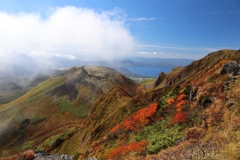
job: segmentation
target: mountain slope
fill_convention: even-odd
[[[126,89],[130,94],[134,95],[139,86],[138,84],[113,70],[105,67],[74,67],[59,75],[51,77],[11,103],[0,106],[0,117],[1,123],[0,127],[1,135],[0,140],[1,150],[7,150],[11,149],[11,153],[33,147],[36,148],[45,149],[49,151],[60,145],[56,144],[60,137],[66,135],[71,137],[77,130],[78,126],[82,120],[87,116],[92,104],[96,99],[110,88],[114,86],[118,86]],[[44,142],[49,144],[41,144],[50,137],[56,137],[55,141],[51,142]],[[0,152],[4,155],[6,152]],[[67,131],[72,130],[72,133]]]
[[[8,155],[20,150],[13,145],[10,149],[6,142],[12,141],[23,150],[30,148],[44,150],[51,153],[64,153],[72,155],[79,160],[95,158],[100,160],[111,159],[121,160],[130,159],[146,160],[177,159],[239,159],[240,139],[240,108],[239,104],[240,90],[240,50],[222,50],[211,53],[202,59],[192,62],[189,66],[176,68],[170,73],[161,73],[155,81],[140,85],[117,73],[110,69],[102,67],[93,68],[89,67],[75,67],[60,75],[52,78],[39,85],[22,97],[11,103],[1,107],[1,121],[7,122],[13,126],[17,126],[10,135],[5,134],[8,141],[3,141],[1,155]],[[83,115],[85,102],[89,108]],[[6,153],[9,148],[12,153]],[[83,90],[88,95],[82,94]],[[16,116],[19,112],[22,116]],[[88,116],[81,119],[84,115]],[[78,86],[87,86],[82,88]]]
[[[115,88],[104,94],[94,105],[87,119],[85,119],[81,127],[82,134],[79,151],[81,155],[79,159],[95,157],[99,159],[174,159],[187,159],[190,155],[194,159],[197,157],[208,159],[239,159],[238,153],[240,146],[239,139],[240,135],[239,120],[240,115],[239,100],[240,95],[238,91],[240,79],[240,51],[228,50],[222,50],[211,53],[202,59],[195,61],[188,66],[174,69],[173,71],[167,74],[162,74],[157,83],[153,83],[154,88],[146,90],[146,92],[132,97],[122,94],[123,90]],[[157,109],[153,107],[157,104]]]

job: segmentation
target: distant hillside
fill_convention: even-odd
[[[61,67],[70,67],[74,65],[77,66],[103,66],[112,68],[117,71],[129,77],[139,78],[150,77],[146,75],[139,75],[130,71],[125,68],[128,67],[144,67],[161,68],[165,68],[171,70],[179,66],[185,66],[191,63],[194,60],[188,59],[172,59],[156,58],[136,57],[131,57],[121,60],[106,61],[88,60],[61,60]]]
[[[45,140],[60,133],[64,133],[70,129],[71,132],[65,134],[69,136],[73,134],[77,130],[76,128],[83,118],[87,116],[93,102],[101,95],[108,91],[108,90],[114,86],[124,88],[133,96],[137,90],[141,92],[137,83],[112,69],[104,67],[73,67],[65,72],[56,76],[51,77],[45,81],[39,84],[22,96],[11,103],[0,106],[0,147],[0,151],[10,148],[12,153],[23,150],[26,148],[33,147],[43,148],[49,151],[55,148],[51,145],[44,145]],[[2,157],[5,152],[0,152]]]
[[[19,97],[41,82],[53,75],[59,74],[63,71],[57,69],[53,70],[43,70],[35,69],[33,70],[29,68],[35,68],[34,65],[30,63],[29,66],[25,66],[19,67],[21,66],[7,64],[3,64],[4,68],[0,68],[0,104],[4,104],[12,101]],[[103,61],[97,61],[65,60],[61,59],[53,61],[59,61],[55,67],[66,68],[70,68],[74,65],[91,66],[103,66],[112,68],[118,72],[123,74],[126,76],[138,81],[145,78],[152,78],[148,75],[134,73],[124,67],[146,67],[167,68],[170,70],[178,66],[186,66],[193,61],[189,59],[172,59],[150,58],[145,58],[137,57],[135,58],[128,58],[132,60],[127,60]]]
[[[130,59],[128,60],[121,61],[122,65],[125,66],[130,66],[147,67],[165,68],[173,69],[179,66],[186,66],[190,64],[190,63],[194,61],[195,60],[190,59],[172,58],[155,58],[137,57],[132,57],[127,59]]]
[[[44,71],[43,70],[41,74],[36,74],[25,68],[8,64],[3,68],[0,71],[0,104],[3,104],[8,103],[16,99],[21,96],[34,87],[39,83],[44,81],[48,79],[49,77],[54,75],[59,74],[64,71],[58,70],[52,70]]]

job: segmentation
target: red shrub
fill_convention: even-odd
[[[183,113],[182,111],[183,105],[187,103],[187,100],[184,100],[188,98],[187,97],[185,94],[180,94],[182,95],[179,95],[176,102],[177,102],[176,105],[176,114],[173,118],[172,120],[172,124],[175,124],[179,122],[186,122],[186,117]],[[167,104],[169,102],[174,103],[173,100],[174,102],[174,98],[172,101],[171,98],[167,100]]]
[[[186,122],[186,116],[182,113],[184,112],[178,111],[177,113],[173,118],[172,124],[175,124],[179,122]]]
[[[152,103],[154,104],[149,105],[149,107],[146,107],[139,110],[136,113],[129,117],[125,119],[125,121],[121,124],[118,125],[111,130],[111,133],[115,133],[120,130],[126,130],[128,131],[139,130],[141,126],[143,126],[149,124],[151,120],[155,120],[152,117],[157,110],[158,104],[156,103]],[[158,116],[158,120],[160,119]]]
[[[108,158],[112,158],[118,155],[124,155],[128,153],[134,151],[139,153],[137,154],[141,154],[145,149],[146,151],[146,147],[147,143],[145,142],[133,142],[129,144],[128,145],[120,146],[112,150],[107,157]]]
[[[182,94],[178,96],[177,101],[180,101],[186,99],[188,97],[184,94]]]

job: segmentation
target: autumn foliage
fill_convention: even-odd
[[[167,101],[167,105],[170,106],[174,103],[175,103],[175,100],[173,98],[169,98]]]
[[[228,59],[223,59],[219,61],[217,65],[219,68],[223,66],[225,64],[229,62],[232,62],[232,60]]]
[[[118,125],[111,130],[111,133],[114,133],[121,130],[129,130],[127,131],[139,130],[141,126],[143,126],[149,124],[152,120],[161,119],[161,117],[159,117],[155,118],[151,116],[155,114],[153,113],[156,113],[158,106],[158,104],[157,103],[153,103],[147,107],[145,107],[139,110],[133,115],[127,118],[123,123]]]
[[[118,155],[124,155],[130,152],[134,151],[138,153],[139,154],[141,154],[144,150],[145,152],[146,148],[147,142],[133,142],[127,145],[121,146],[120,146],[112,150],[109,154],[107,158],[112,158]]]
[[[179,122],[186,122],[186,117],[183,113],[182,111],[178,111],[176,115],[173,117],[172,124],[175,124]]]
[[[187,102],[186,98],[188,97],[184,94],[182,94],[178,96],[176,102],[173,98],[169,98],[167,101],[167,105],[170,106],[174,104],[175,102],[176,110],[176,114],[173,118],[172,120],[172,124],[177,124],[179,122],[186,122],[186,117],[182,111],[183,105],[185,105]]]
[[[198,84],[201,83],[213,75],[215,72],[216,71],[220,68],[224,66],[224,64],[229,63],[227,62],[232,62],[232,60],[228,59],[223,59],[219,61],[216,66],[215,66],[207,71],[205,74],[201,75],[201,77],[193,81],[192,83],[196,88],[200,85]]]

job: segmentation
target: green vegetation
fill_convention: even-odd
[[[50,90],[55,87],[61,85],[64,81],[65,80],[59,77],[57,78],[49,79],[39,84],[33,89],[32,90],[21,97],[19,97],[21,98],[16,100],[18,101],[22,101],[22,103],[27,103],[36,101]]]
[[[67,99],[67,97],[61,97],[54,101],[54,102],[55,105],[59,105],[60,107],[61,112],[65,112],[67,114],[69,113],[74,116],[78,118],[82,118],[87,116],[89,112],[89,107],[87,106],[75,106],[75,104],[74,104]]]
[[[58,146],[61,142],[70,138],[77,130],[74,126],[73,128],[71,128],[67,131],[57,135],[51,137],[47,139],[44,143],[37,147],[38,150],[53,149],[56,147],[58,147]]]
[[[161,121],[154,124],[155,125],[145,127],[142,131],[136,134],[135,139],[137,141],[146,141],[150,143],[147,145],[147,149],[149,154],[155,154],[159,152],[161,150],[174,144],[184,136],[180,133],[180,131],[181,127],[177,125],[172,126],[171,128],[167,128],[165,125],[165,121]]]
[[[25,142],[21,148],[22,151],[24,151],[24,150],[32,148],[33,146],[34,141],[32,140],[33,141],[29,141]]]
[[[146,78],[139,83],[143,84],[147,84],[151,83],[155,81],[155,79],[151,78]]]

